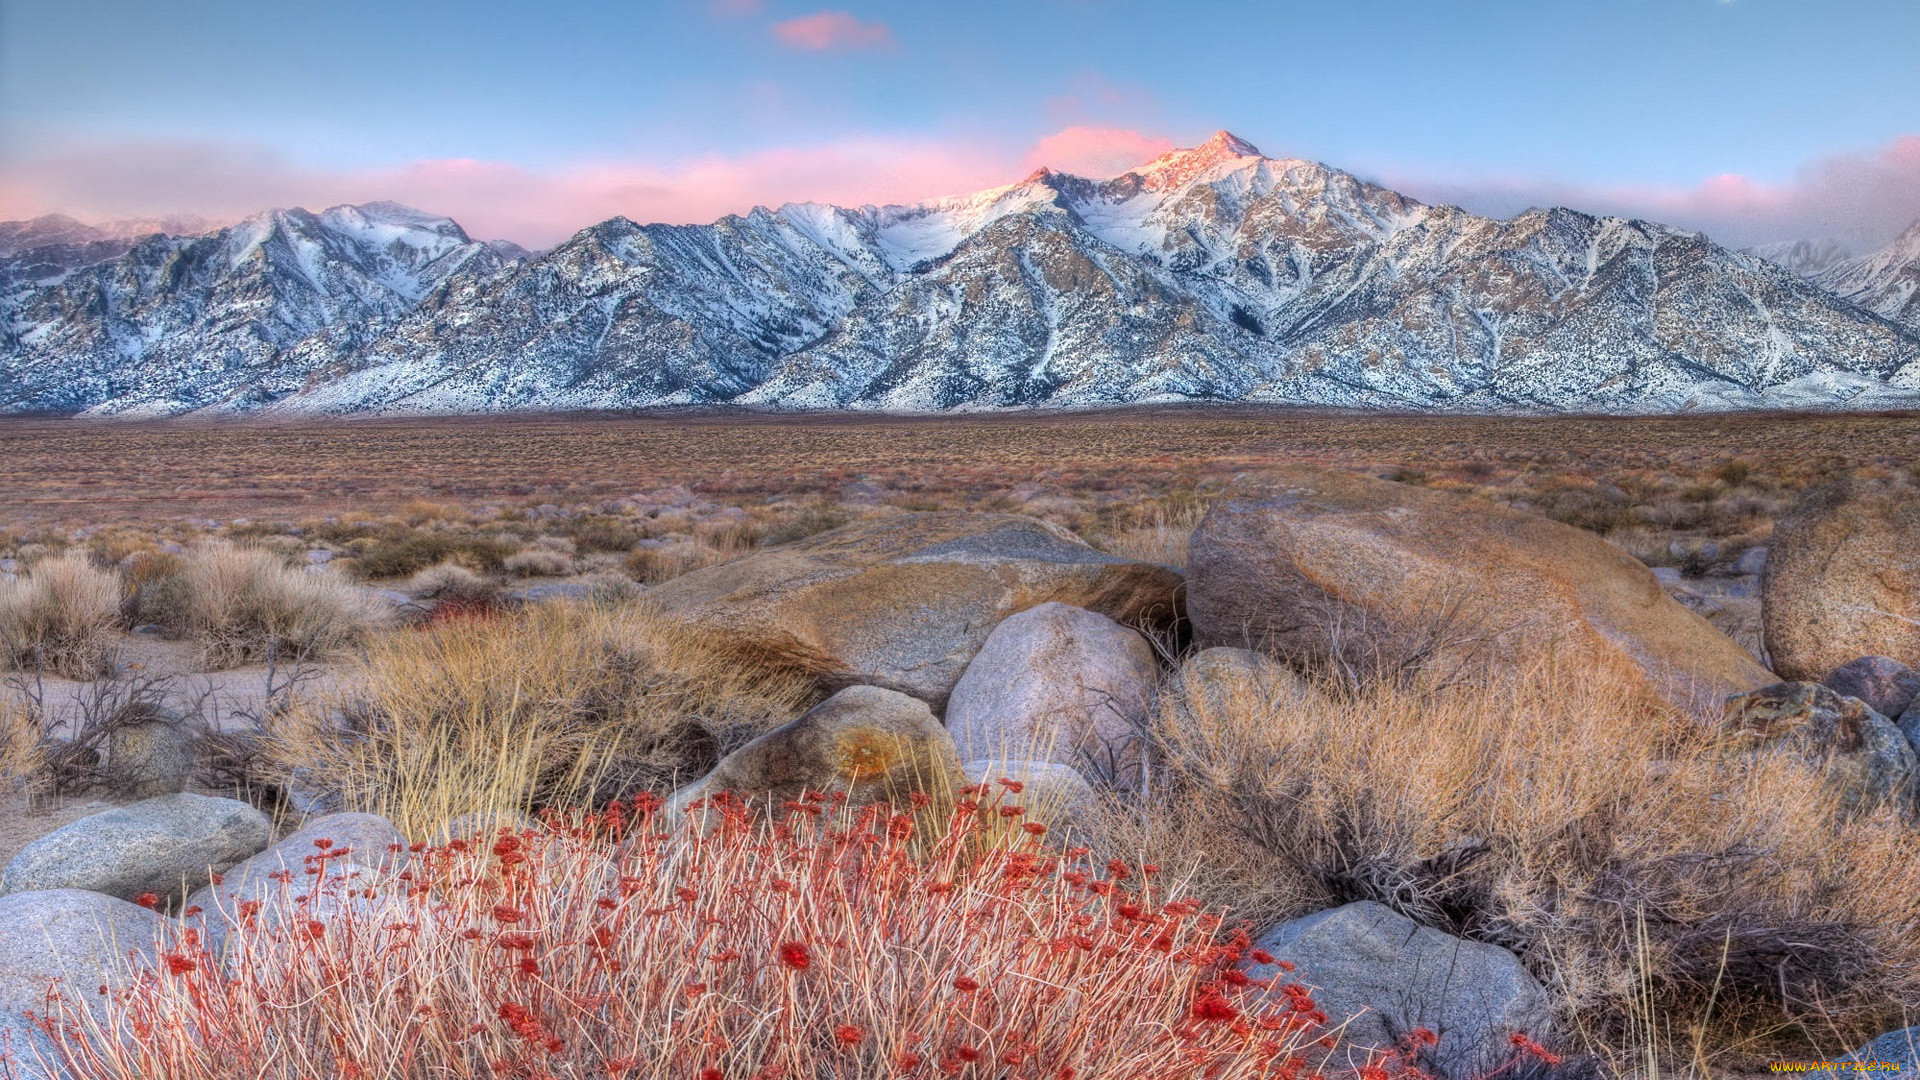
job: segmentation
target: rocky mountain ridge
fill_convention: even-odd
[[[1315,162],[1269,157],[1227,132],[1108,180],[1040,170],[1011,186],[918,205],[853,208],[796,203],[689,227],[605,220],[544,253],[522,257],[471,240],[454,222],[387,204],[273,212],[198,238],[146,238],[118,257],[36,278],[24,254],[0,261],[0,410],[63,412],[451,412],[727,404],[772,409],[937,410],[1085,406],[1208,400],[1405,409],[1640,412],[1691,409],[1872,406],[1920,404],[1920,328],[1849,299],[1779,265],[1674,227],[1553,207],[1498,220],[1420,202]]]

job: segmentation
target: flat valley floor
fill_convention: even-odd
[[[300,518],[344,512],[379,513],[422,499],[459,505],[590,502],[668,484],[687,484],[712,497],[820,496],[834,501],[857,483],[911,509],[983,504],[1025,484],[1069,494],[1167,495],[1223,481],[1240,472],[1291,462],[1399,469],[1409,477],[1534,488],[1664,475],[1678,482],[1735,464],[1792,490],[1825,477],[1858,469],[1900,469],[1920,460],[1920,413],[1722,414],[1659,417],[1493,417],[1363,414],[1238,407],[1170,407],[1106,411],[917,417],[850,415],[701,413],[357,419],[116,421],[18,418],[0,420],[0,528],[64,527],[196,518]]]

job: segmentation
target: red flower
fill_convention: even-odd
[[[190,957],[181,952],[165,954],[166,967],[169,973],[178,976],[192,972],[197,966],[196,962]]]
[[[841,1024],[834,1029],[835,1040],[841,1045],[850,1047],[858,1045],[864,1039],[864,1033],[859,1027],[849,1024]]]
[[[502,923],[515,923],[524,918],[525,912],[521,909],[504,904],[493,906],[492,913],[495,920]]]
[[[1239,1018],[1239,1011],[1227,1000],[1217,987],[1208,986],[1202,988],[1196,997],[1191,1009],[1192,1015],[1197,1019],[1210,1022],[1230,1022]]]
[[[135,903],[142,907],[150,909],[157,909],[160,902],[160,897],[156,894],[152,892],[144,892],[135,897]]]
[[[896,1065],[902,1069],[913,1069],[922,1063],[922,1056],[912,1051],[901,1051],[896,1058]]]
[[[812,959],[810,951],[805,944],[798,942],[789,942],[780,946],[778,951],[779,961],[782,965],[796,971],[804,971],[810,966]]]
[[[965,975],[955,978],[952,985],[955,989],[962,992],[972,992],[979,990],[979,983],[975,980]]]
[[[702,1070],[700,1074],[700,1080],[725,1080],[724,1075],[719,1068],[707,1067]]]
[[[1047,831],[1047,827],[1042,823],[1029,821],[1022,825],[1023,830],[1032,835],[1037,836],[1044,835]]]

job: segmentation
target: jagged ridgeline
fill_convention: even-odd
[[[471,239],[455,222],[390,204],[270,212],[200,235],[133,238],[52,218],[0,227],[0,412],[73,413],[499,411],[730,404],[776,409],[936,410],[1230,400],[1401,409],[1599,411],[1920,405],[1920,230],[1867,259],[1808,259],[1811,277],[1675,227],[1554,208],[1497,220],[1417,201],[1315,162],[1271,158],[1224,132],[1108,181],[1041,170],[1012,186],[918,205],[856,208],[796,203],[692,227],[603,221],[541,255]]]

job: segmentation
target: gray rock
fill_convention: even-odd
[[[1249,649],[1229,646],[1218,646],[1196,651],[1181,663],[1179,681],[1189,701],[1199,695],[1206,695],[1213,701],[1230,700],[1231,695],[1249,692],[1270,702],[1307,700],[1313,692],[1307,680],[1292,669],[1265,655]]]
[[[1910,783],[1917,759],[1914,745],[1896,725],[1858,699],[1843,696],[1816,682],[1785,682],[1727,699],[1724,721],[1727,734],[1739,744],[1758,751],[1795,753],[1818,765],[1842,811],[1863,810],[1895,795],[1913,796]]]
[[[748,659],[812,676],[828,687],[862,683],[898,688],[940,708],[992,629],[1010,614],[1053,600],[1098,612],[1126,625],[1171,626],[1178,619],[1182,576],[1171,567],[1132,561],[1096,551],[1065,530],[1021,515],[933,511],[860,522],[668,580],[650,590],[648,597],[661,611],[712,631]]]
[[[313,565],[323,565],[332,561],[336,553],[329,549],[310,549],[305,552],[306,562]]]
[[[80,819],[37,839],[21,850],[0,876],[0,895],[52,889],[87,889],[126,901],[150,892],[163,898],[182,895],[206,884],[213,873],[258,853],[271,838],[271,823],[259,810],[236,800],[180,793],[150,799]]]
[[[1353,1016],[1343,1034],[1342,1047],[1358,1059],[1367,1049],[1395,1050],[1397,1040],[1416,1027],[1426,1027],[1439,1035],[1439,1043],[1424,1054],[1422,1064],[1441,1077],[1458,1080],[1496,1070],[1512,1058],[1511,1035],[1518,1033],[1543,1042],[1551,1035],[1552,1011],[1545,991],[1510,952],[1490,944],[1467,941],[1418,924],[1380,904],[1364,900],[1288,922],[1261,938],[1257,945],[1297,968],[1288,978],[1311,988],[1319,1005],[1336,1023]],[[1278,966],[1254,964],[1247,970],[1258,979],[1282,974]]]
[[[1847,662],[1830,671],[1820,682],[1840,695],[1857,698],[1884,717],[1900,717],[1920,695],[1920,674],[1897,660],[1880,656],[1863,656]]]
[[[976,760],[965,764],[963,768],[969,785],[999,785],[1003,779],[1010,779],[1022,785],[1019,792],[1008,791],[999,797],[1001,806],[1019,805],[1026,809],[1026,818],[1044,823],[1054,834],[1078,832],[1096,798],[1093,788],[1081,774],[1070,766],[1048,761],[1020,761]]]
[[[363,899],[344,896],[348,889],[376,887],[404,868],[410,857],[405,836],[383,816],[366,813],[338,813],[310,820],[289,836],[220,875],[220,882],[198,889],[186,902],[189,920],[204,928],[207,949],[219,956],[243,901],[259,903],[266,925],[276,925],[295,910],[324,922]]]
[[[1010,616],[995,627],[952,691],[944,720],[963,759],[1053,761],[1125,783],[1138,776],[1139,742],[1159,668],[1152,648],[1141,635],[1096,612],[1050,601]]]
[[[1671,589],[1675,587],[1684,587],[1684,576],[1678,569],[1670,567],[1652,567],[1651,571],[1656,580],[1664,587]]]
[[[1878,1063],[1897,1065],[1899,1074],[1906,1074],[1920,1069],[1920,1025],[1884,1034],[1850,1055],[1852,1060],[1863,1064]]]
[[[917,790],[945,798],[966,783],[952,740],[924,701],[882,687],[854,686],[842,690],[789,723],[755,739],[723,758],[710,774],[675,793],[668,809],[676,814],[696,800],[723,792],[776,805],[809,792],[845,792],[854,803],[904,799]]]
[[[1758,575],[1762,573],[1768,559],[1769,548],[1765,546],[1757,546],[1744,550],[1734,564],[1735,571],[1742,575]]]
[[[32,1021],[22,1015],[0,1010],[0,1076],[10,1080],[67,1080],[71,1075],[59,1061],[53,1041]]]
[[[582,582],[562,582],[534,585],[507,591],[502,596],[503,602],[521,606],[558,600],[586,600],[592,598],[595,589],[591,584]]]
[[[162,947],[172,948],[173,923],[145,908],[95,892],[74,888],[13,893],[0,899],[0,996],[0,1015],[47,1014],[49,990],[56,989],[66,998],[98,1013],[101,985],[119,991],[131,985],[139,968],[152,963]]]
[[[157,719],[146,722],[117,727],[108,735],[107,782],[117,790],[137,798],[182,792],[193,775],[197,742],[191,731],[180,723]]]

